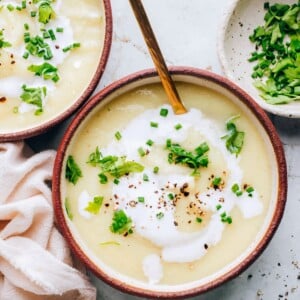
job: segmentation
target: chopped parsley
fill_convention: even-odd
[[[70,203],[68,198],[65,198],[65,204],[64,202],[66,212],[69,219],[72,220],[73,220],[73,215],[71,211]]]
[[[166,147],[168,151],[169,149],[168,159],[169,163],[182,164],[187,166],[190,168],[194,169],[192,175],[199,175],[199,170],[197,170],[201,167],[207,167],[209,162],[208,157],[206,153],[209,151],[209,147],[207,143],[205,142],[200,145],[196,148],[195,147],[194,152],[188,151],[178,144],[174,143],[173,144],[171,140],[167,140],[166,143]]]
[[[235,120],[239,118],[239,116],[234,116],[229,119],[226,123],[226,128],[228,132],[226,136],[221,137],[226,141],[226,147],[229,152],[237,155],[241,152],[244,142],[245,133],[241,131],[238,131],[238,130],[234,122]]]
[[[47,95],[47,91],[46,87],[28,87],[25,85],[22,86],[23,92],[20,96],[21,100],[26,103],[29,104],[36,106],[37,108],[35,112],[35,115],[38,115],[42,113],[43,111],[43,100],[46,96]]]
[[[94,201],[89,202],[88,205],[85,209],[87,211],[92,214],[98,214],[98,212],[99,212],[103,202],[104,198],[105,197],[99,196],[95,196],[93,200]]]
[[[58,69],[52,65],[46,62],[40,65],[30,65],[28,68],[28,70],[35,73],[35,75],[40,76],[44,79],[47,80],[53,80],[51,81],[56,82],[60,79],[57,73]]]
[[[108,180],[107,176],[103,173],[99,173],[98,176],[99,180],[101,184],[105,184],[109,181]]]
[[[67,159],[65,173],[65,177],[67,180],[75,185],[79,179],[81,176],[82,178],[82,172],[78,165],[75,161],[72,155],[69,155]]]
[[[112,223],[110,227],[111,232],[121,234],[129,233],[133,233],[132,226],[132,219],[126,215],[126,213],[122,210],[119,210],[115,211],[113,216]]]
[[[143,171],[144,167],[140,164],[136,162],[132,161],[126,161],[126,157],[120,157],[109,155],[104,157],[100,152],[98,147],[96,147],[96,150],[92,153],[89,156],[87,163],[95,167],[99,167],[101,169],[101,173],[107,176],[109,175],[116,178],[120,178],[120,177],[130,173],[138,173]]]
[[[282,104],[297,100],[300,100],[300,30],[299,22],[300,8],[300,2],[291,5],[278,3],[271,5],[268,2],[263,6],[266,11],[264,18],[264,25],[256,27],[253,32],[249,37],[250,41],[254,43],[256,51],[252,52],[249,61],[256,63],[253,69],[252,78],[255,79],[254,85],[260,92],[261,97],[269,104]]]

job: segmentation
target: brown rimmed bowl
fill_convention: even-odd
[[[117,272],[99,265],[93,254],[87,249],[66,213],[64,200],[64,185],[65,169],[68,149],[75,135],[89,117],[104,105],[120,95],[139,87],[159,82],[159,78],[155,70],[147,70],[136,73],[117,81],[95,95],[79,112],[68,127],[58,148],[54,167],[53,182],[53,202],[57,223],[75,255],[98,277],[110,285],[124,292],[144,297],[157,298],[184,298],[203,293],[216,287],[235,277],[245,270],[265,249],[275,232],[281,220],[286,202],[287,190],[287,174],[284,150],[274,127],[266,114],[254,100],[244,91],[227,79],[210,72],[189,67],[173,67],[170,71],[175,82],[185,82],[190,83],[211,89],[225,96],[235,103],[246,113],[264,138],[267,145],[272,164],[273,183],[271,200],[263,223],[256,237],[244,253],[222,269],[200,281],[185,284],[178,286],[168,286],[168,288],[159,288],[154,285],[142,284],[123,276]]]
[[[99,0],[103,9],[103,13],[102,20],[104,25],[103,28],[103,37],[98,37],[103,40],[102,47],[99,54],[99,60],[95,62],[96,68],[85,88],[71,101],[60,111],[49,117],[45,120],[36,123],[26,127],[26,128],[15,129],[11,132],[9,132],[0,128],[0,142],[15,141],[35,136],[44,133],[63,121],[71,115],[81,106],[87,101],[96,88],[103,73],[108,59],[111,47],[112,39],[113,22],[112,21],[112,12],[110,0]],[[74,73],[74,77],[79,76]]]

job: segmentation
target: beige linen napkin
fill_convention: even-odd
[[[50,300],[58,299],[69,300],[85,300],[96,299],[96,290],[88,281],[86,277],[77,270],[71,266],[72,262],[68,248],[64,240],[53,224],[53,211],[51,199],[51,192],[46,182],[51,179],[55,152],[50,150],[33,155],[30,154],[30,150],[25,147],[23,142],[18,143],[6,143],[0,144],[0,300],[7,300]]]

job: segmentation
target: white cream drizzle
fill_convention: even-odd
[[[137,149],[149,139],[153,140],[156,146],[165,147],[166,140],[171,138],[172,142],[181,143],[185,141],[190,130],[198,131],[203,136],[210,146],[219,150],[226,162],[228,175],[224,189],[220,190],[211,189],[200,192],[200,198],[206,210],[212,212],[211,219],[205,228],[197,232],[189,233],[179,231],[174,224],[174,213],[175,209],[171,201],[167,200],[165,206],[159,204],[159,199],[173,192],[175,183],[179,186],[186,182],[192,187],[195,183],[194,177],[190,176],[191,170],[185,167],[180,168],[180,172],[175,174],[154,174],[152,170],[147,168],[141,173],[135,173],[122,177],[118,185],[113,185],[112,194],[119,195],[115,208],[124,210],[132,219],[134,223],[134,231],[161,248],[161,256],[163,261],[181,263],[194,261],[199,259],[207,252],[207,248],[217,244],[221,239],[226,225],[221,220],[220,214],[224,212],[228,215],[235,206],[239,208],[246,219],[261,214],[263,207],[258,195],[255,191],[250,199],[245,192],[242,197],[238,197],[230,190],[234,183],[242,185],[243,173],[239,165],[239,159],[227,150],[224,142],[220,137],[225,134],[223,130],[217,127],[213,121],[205,117],[199,110],[191,109],[188,113],[181,115],[175,115],[169,105],[163,105],[170,112],[166,118],[160,117],[160,108],[147,110],[135,118],[121,131],[122,139],[118,141],[113,141],[105,148],[100,150],[105,155],[126,156],[128,160],[141,161]],[[149,271],[145,271],[144,265],[144,271],[150,282],[157,282],[157,278]],[[145,203],[137,203],[133,206],[129,204],[136,199],[140,196],[145,196]],[[221,197],[225,199],[219,211],[216,207]],[[154,128],[149,125],[151,121],[159,123],[159,128]],[[181,130],[174,130],[174,126],[179,123],[183,126]],[[143,173],[149,176],[149,182],[143,181]],[[162,219],[157,218],[158,212],[165,214]],[[136,188],[127,188],[132,184]],[[151,153],[151,147],[146,147]],[[170,189],[166,189],[169,183]]]

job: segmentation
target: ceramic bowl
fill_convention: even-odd
[[[264,24],[264,16],[266,12],[263,7],[264,2],[257,0],[233,0],[225,12],[223,20],[220,27],[218,42],[218,52],[223,71],[228,78],[236,83],[250,94],[257,103],[265,110],[276,115],[292,118],[300,118],[300,103],[296,101],[287,104],[275,105],[268,104],[260,95],[259,91],[254,87],[251,75],[253,72],[254,63],[247,62],[251,53],[255,51],[255,45],[249,41],[249,37],[257,26]],[[280,1],[280,3],[292,4],[296,1],[288,0]],[[268,1],[271,5],[277,3],[279,1],[272,0]]]
[[[264,250],[277,229],[282,217],[286,201],[287,185],[286,164],[282,145],[274,127],[266,114],[250,96],[236,85],[227,79],[204,70],[181,67],[170,68],[172,76],[176,83],[187,83],[213,91],[227,98],[241,108],[250,119],[268,149],[267,154],[270,160],[272,170],[271,175],[271,198],[261,225],[253,239],[242,254],[234,258],[224,267],[203,278],[182,284],[166,285],[152,284],[136,280],[104,264],[86,244],[73,222],[68,216],[66,209],[66,186],[65,177],[66,163],[70,148],[76,141],[76,134],[83,129],[86,135],[90,131],[84,127],[92,115],[96,116],[98,111],[106,104],[113,103],[114,99],[137,88],[141,88],[142,94],[147,95],[147,86],[154,83],[159,84],[160,80],[155,70],[147,70],[136,73],[117,81],[95,95],[77,114],[66,131],[58,148],[54,169],[53,180],[53,202],[57,223],[72,250],[82,262],[102,280],[121,291],[145,297],[158,298],[182,298],[203,293],[218,286],[235,277],[247,268]],[[106,133],[107,129],[103,132],[97,123],[93,123],[93,128],[97,128],[96,132]],[[110,128],[111,119],[100,121]],[[102,135],[97,133],[92,138],[101,140]],[[79,145],[84,148],[89,147],[89,142]],[[207,108],[213,112],[214,107],[207,103]],[[138,100],[131,108],[134,109],[138,106]],[[118,254],[126,260],[123,253]],[[136,268],[137,261],[132,268]],[[88,160],[84,159],[83,164]],[[91,186],[96,185],[91,182]]]
[[[2,57],[6,54],[16,61],[7,62],[12,65],[7,67],[8,73],[3,72],[5,67],[3,61],[0,77],[2,87],[0,104],[2,112],[0,126],[0,142],[20,140],[41,134],[63,121],[78,109],[90,96],[98,84],[107,62],[110,50],[112,37],[112,14],[110,0],[98,0],[93,3],[85,4],[84,1],[80,2],[70,10],[66,9],[68,3],[56,7],[62,12],[54,20],[50,20],[44,27],[52,30],[54,37],[50,39],[46,37],[43,41],[49,43],[54,60],[45,60],[43,61],[58,67],[59,81],[46,80],[29,71],[29,65],[40,65],[44,59],[36,54],[31,55],[27,51],[27,59],[21,56],[26,50],[24,45],[15,44],[2,50]],[[22,95],[24,84],[31,88],[46,86],[48,99],[42,113],[23,100]],[[27,19],[30,9],[34,9],[37,4],[31,3],[20,13],[21,25],[12,26],[12,42],[15,36],[21,34],[23,39],[23,32],[28,30],[27,34],[31,36],[42,34],[30,22],[24,30],[24,23]],[[83,26],[91,23],[92,28],[86,35],[82,34]],[[77,42],[77,49],[73,49],[63,46],[72,42]],[[7,38],[9,38],[10,29],[6,29]],[[7,23],[11,22],[10,15],[7,15]],[[3,10],[3,14],[8,14],[8,10]],[[29,22],[35,18],[29,16]],[[19,13],[14,10],[11,14]],[[65,67],[61,68],[62,62]],[[14,66],[19,69],[13,70]],[[88,6],[84,10],[84,5]]]

